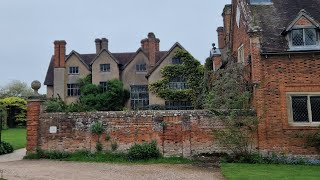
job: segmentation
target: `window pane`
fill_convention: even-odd
[[[307,96],[293,96],[292,99],[292,103],[293,117],[293,121],[296,122],[309,122],[308,113],[308,109],[307,104],[308,100]]]
[[[292,45],[295,46],[302,46],[304,45],[303,36],[303,30],[301,29],[299,30],[293,30],[292,33]]]
[[[316,30],[314,29],[305,29],[305,44],[308,45],[316,45]]]
[[[320,122],[320,96],[311,96],[310,99],[311,103],[312,117],[312,121],[315,122]]]

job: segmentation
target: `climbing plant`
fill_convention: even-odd
[[[201,109],[203,104],[202,91],[203,81],[203,77],[204,69],[200,62],[198,61],[192,56],[187,52],[183,50],[178,50],[173,58],[181,59],[182,64],[174,64],[163,67],[161,70],[162,79],[157,81],[154,83],[149,85],[149,90],[165,100],[169,100],[178,101],[182,100],[191,101],[194,108]],[[187,89],[176,89],[170,88],[170,78],[182,77],[186,79],[187,85]]]
[[[26,114],[27,104],[26,100],[23,99],[18,97],[6,97],[8,98],[0,99],[0,106],[4,107],[5,111],[6,109],[6,114],[7,114],[9,118],[14,119],[16,124],[20,124],[24,125],[26,121]],[[15,124],[11,124],[11,126],[15,126]]]

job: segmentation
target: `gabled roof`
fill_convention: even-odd
[[[90,63],[91,66],[97,58],[98,59],[103,52],[105,52],[110,55],[113,60],[118,64],[119,64],[119,62],[108,50],[104,49],[103,48],[97,56],[96,54],[96,56]]]
[[[83,60],[80,54],[73,50],[72,50],[68,56],[66,58],[65,62],[66,62],[73,56],[71,55],[75,55],[80,61],[81,62],[82,62],[85,67],[89,70],[90,70],[90,68],[88,64]]]
[[[170,49],[170,50],[165,53],[160,60],[157,61],[155,65],[149,72],[146,76],[148,78],[160,65],[167,57],[176,47],[182,48],[181,49],[186,51],[182,45],[180,43],[176,42]]]
[[[115,53],[111,53],[109,52],[112,57],[117,61],[120,66],[124,66],[131,62],[132,61],[139,50],[137,52],[133,52]],[[88,67],[90,67],[91,63],[97,58],[97,55],[95,54],[80,54],[75,51],[72,51],[69,55],[65,57],[67,62],[69,57],[73,54],[74,54]],[[44,83],[44,85],[53,86],[54,78],[54,56],[52,56],[49,64],[46,76]],[[158,51],[160,52],[156,52],[156,62],[157,62],[168,52],[166,51]],[[100,51],[99,55],[101,53]]]
[[[262,52],[283,52],[289,50],[288,43],[286,37],[282,35],[282,32],[288,28],[297,17],[303,8],[308,16],[312,17],[315,22],[320,22],[320,12],[319,14],[320,0],[272,0],[274,4],[268,5],[249,5],[251,11],[253,16],[253,21],[254,25],[260,27],[261,31],[261,48]]]
[[[320,25],[314,18],[312,18],[303,8],[299,13],[295,20],[294,19],[291,23],[282,34],[284,35],[291,30],[292,30],[292,29],[300,19],[304,17],[305,18],[313,24],[313,27],[314,25],[317,29],[318,27],[319,29]]]

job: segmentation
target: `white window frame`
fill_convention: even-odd
[[[80,90],[79,84],[67,84],[67,96],[70,97],[77,97],[81,95]]]
[[[245,63],[244,46],[242,43],[238,49],[238,56],[237,57],[238,63],[240,63],[244,64]]]
[[[289,121],[289,125],[294,126],[311,126],[318,127],[320,124],[320,122],[314,122],[312,121],[312,117],[311,104],[310,97],[315,96],[320,96],[320,92],[288,92],[287,94],[286,92],[287,100],[287,106]],[[293,116],[292,99],[293,96],[307,96],[308,98],[307,106],[308,110],[308,118],[309,122],[294,122]]]
[[[76,75],[80,74],[79,71],[80,73],[79,68],[78,66],[70,66],[68,70],[68,74]]]
[[[109,72],[111,72],[111,64],[109,63],[105,63],[107,64],[100,64],[100,72],[104,73]],[[106,66],[104,69],[103,66]]]
[[[319,50],[320,48],[320,36],[319,32],[316,28],[312,26],[313,27],[307,26],[300,26],[302,27],[297,27],[291,30],[303,30],[303,37],[304,45],[302,46],[294,46],[293,43],[293,39],[292,41],[293,35],[293,31],[290,31],[290,33],[288,33],[288,38],[287,36],[289,43],[290,49],[288,50],[292,51],[315,50]],[[316,31],[316,45],[305,45],[305,29],[315,29]]]

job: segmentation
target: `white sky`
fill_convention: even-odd
[[[109,50],[112,52],[135,52],[140,46],[140,41],[147,36],[148,32],[154,32],[157,37],[160,38],[160,50],[167,50],[176,42],[180,42],[192,55],[203,63],[208,55],[212,43],[217,41],[217,35],[216,31],[217,27],[222,25],[222,19],[221,15],[224,5],[231,2],[229,0],[0,0],[0,20],[1,24],[0,29],[0,86],[3,86],[12,80],[20,80],[29,84],[34,80],[40,80],[43,84],[50,58],[53,53],[53,41],[62,39],[67,41],[67,54],[73,49],[80,53],[95,53],[95,48],[94,39],[104,37],[109,38]],[[41,88],[41,92],[45,92],[45,88]]]

